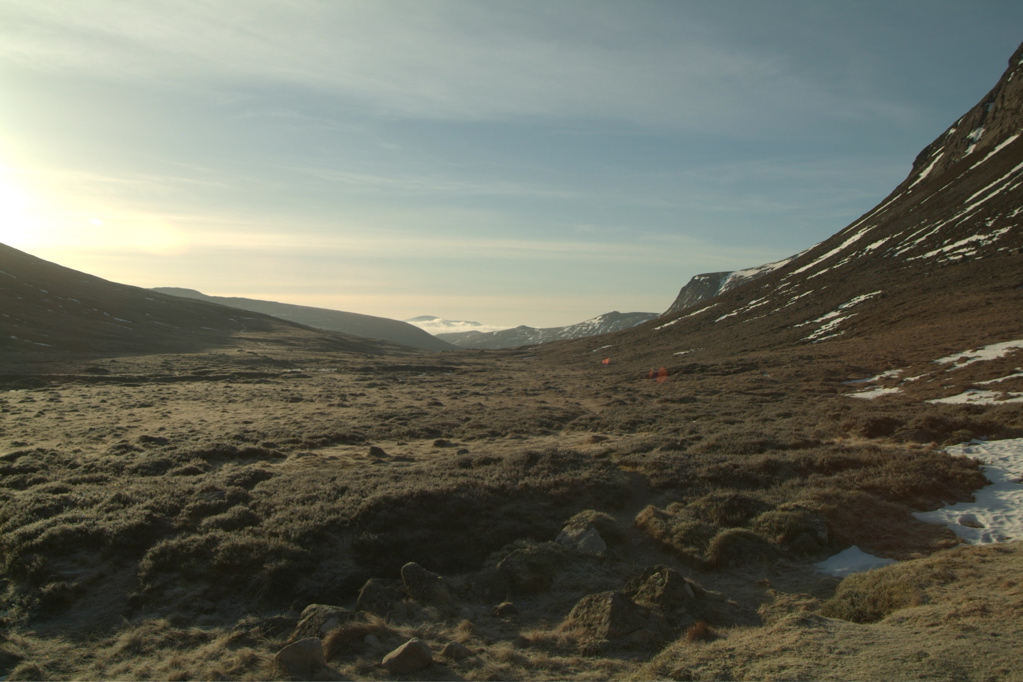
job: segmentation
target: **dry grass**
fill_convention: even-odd
[[[550,372],[525,360],[444,362],[444,372],[401,372],[401,363],[377,360],[342,372],[293,372],[261,360],[258,377],[245,378],[236,363],[254,359],[243,353],[238,359],[203,355],[204,370],[236,379],[198,382],[63,383],[0,396],[5,418],[0,429],[0,534],[5,639],[0,644],[0,674],[12,679],[122,678],[143,679],[260,679],[274,676],[272,661],[309,603],[351,605],[368,578],[398,579],[400,566],[412,560],[445,576],[456,606],[449,611],[405,597],[387,619],[366,614],[324,636],[334,677],[381,679],[380,656],[414,635],[430,643],[436,657],[448,642],[460,642],[476,654],[461,661],[439,659],[416,679],[620,679],[647,669],[656,677],[698,675],[671,657],[677,646],[719,650],[759,629],[788,627],[786,612],[822,609],[859,620],[882,619],[935,604],[936,573],[840,587],[813,573],[808,564],[850,544],[898,558],[924,557],[951,543],[947,532],[916,522],[910,512],[965,498],[983,482],[977,466],[905,437],[909,428],[933,441],[1018,427],[1020,417],[996,406],[986,410],[908,404],[866,409],[859,401],[763,387],[756,367],[662,385],[598,378],[576,369]],[[598,640],[560,624],[586,595],[616,590],[645,599],[651,624],[619,641]],[[552,542],[565,525],[595,527],[609,546],[605,556],[587,556]],[[141,378],[153,369],[146,359],[123,359],[119,368]],[[494,616],[495,604],[513,601],[516,615]],[[695,597],[680,596],[681,575],[698,589]],[[643,583],[673,574],[670,591]],[[177,359],[160,359],[159,375],[169,376]]]

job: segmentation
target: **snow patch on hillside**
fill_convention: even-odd
[[[945,524],[962,539],[971,544],[986,544],[1023,539],[1023,486],[1019,483],[1023,475],[1023,439],[1008,439],[999,441],[976,441],[948,448],[947,452],[952,455],[979,459],[983,464],[982,469],[991,484],[975,492],[975,502],[963,502],[930,512],[918,512],[913,515],[926,522]]]
[[[837,326],[858,313],[844,313],[849,309],[862,303],[882,293],[880,290],[871,293],[860,295],[841,305],[836,309],[815,319],[806,321],[794,326],[799,327],[818,324],[822,325],[802,340],[806,341],[819,342],[836,336],[843,332],[831,333]]]
[[[1023,339],[1011,341],[991,344],[976,349],[958,352],[935,360],[934,362],[940,364],[948,364],[955,363],[956,369],[977,362],[995,360],[1006,356],[1013,351],[1023,349]]]

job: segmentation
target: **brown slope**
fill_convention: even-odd
[[[248,298],[213,296],[189,289],[170,287],[159,287],[152,290],[165,294],[196,300],[201,300],[252,312],[257,312],[315,328],[328,330],[370,339],[380,339],[419,349],[435,351],[454,350],[454,346],[441,340],[421,329],[405,322],[376,316]]]
[[[1023,198],[1023,46],[1019,47],[995,89],[918,156],[908,177],[877,207],[829,239],[798,255],[777,270],[682,313],[669,313],[632,331],[601,338],[597,345],[613,344],[605,353],[636,369],[652,365],[680,365],[693,359],[729,358],[741,353],[788,350],[814,357],[837,354],[881,361],[922,361],[988,343],[1023,338],[1020,322],[1023,303],[1023,232],[1020,228]],[[587,358],[588,349],[579,343],[550,350],[566,357]]]
[[[257,313],[247,313],[215,304],[184,299],[112,282],[58,265],[0,244],[0,358],[6,367],[21,361],[70,356],[110,356],[139,354],[195,352],[257,344],[313,350],[375,353],[399,347],[331,332],[320,331]]]

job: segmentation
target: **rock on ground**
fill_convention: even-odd
[[[579,601],[562,624],[562,630],[581,630],[591,637],[610,640],[620,638],[647,627],[650,621],[649,611],[638,605],[622,593],[617,591],[609,591],[586,596]]]
[[[320,604],[311,604],[303,610],[300,621],[288,641],[295,642],[306,638],[315,637],[322,638],[329,632],[343,624],[351,621],[358,617],[356,613],[344,607]]]
[[[277,653],[274,660],[278,669],[294,678],[303,679],[314,679],[326,666],[322,642],[319,638],[311,637],[290,644]]]
[[[389,653],[382,659],[382,665],[392,674],[404,674],[414,672],[428,667],[432,662],[432,653],[430,647],[420,639],[413,638]]]

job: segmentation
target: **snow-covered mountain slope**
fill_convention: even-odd
[[[600,341],[621,364],[633,359],[638,367],[693,363],[712,356],[735,358],[737,354],[788,349],[806,356],[858,358],[867,366],[882,371],[916,361],[927,362],[964,349],[1023,339],[1023,44],[1010,59],[1009,68],[989,94],[920,153],[906,179],[876,207],[832,237],[728,290],[712,280],[702,285],[708,291],[716,286],[724,292],[689,307],[676,306],[656,320]],[[581,343],[573,346],[576,357],[585,358],[589,350]]]
[[[563,327],[545,328],[533,328],[524,326],[493,332],[484,332],[472,331],[457,333],[438,334],[438,338],[464,348],[491,349],[510,348],[547,343],[560,340],[575,339],[614,332],[630,328],[657,317],[656,313],[622,313],[614,311],[580,323]]]
[[[191,289],[165,287],[152,290],[165,294],[214,303],[252,312],[256,312],[316,328],[339,332],[369,339],[379,339],[425,350],[452,350],[452,346],[410,324],[387,318],[335,310],[247,298],[211,296]]]

